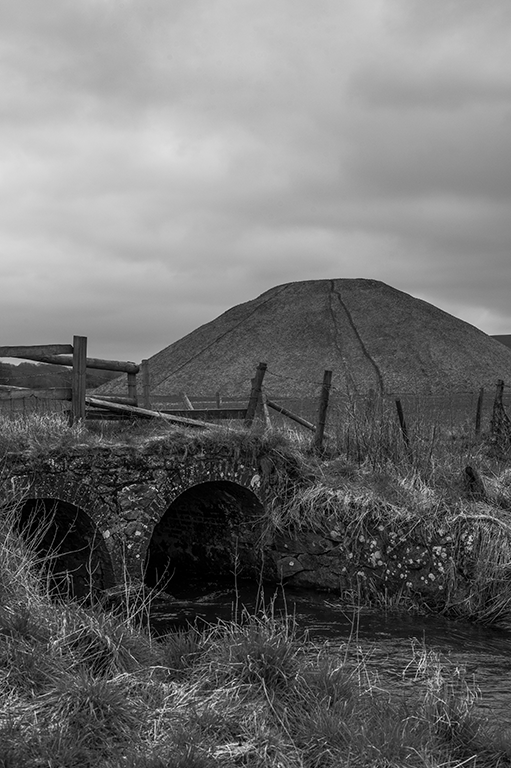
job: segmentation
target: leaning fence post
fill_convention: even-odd
[[[325,370],[319,399],[318,414],[316,429],[313,439],[313,449],[318,452],[322,451],[326,420],[332,376],[332,370]]]
[[[408,449],[410,448],[408,430],[405,419],[402,406],[400,399],[396,399],[395,401],[401,432],[405,443]]]
[[[476,409],[475,426],[475,433],[476,437],[480,435],[481,427],[481,422],[482,410],[484,395],[484,387],[481,387],[479,392]]]
[[[254,419],[257,407],[260,397],[262,384],[267,367],[267,363],[260,362],[257,367],[255,376],[252,380],[252,387],[247,409],[245,420],[245,426],[251,426]]]
[[[72,380],[71,422],[75,423],[85,418],[86,407],[85,403],[86,391],[86,375],[87,353],[87,337],[77,336],[73,336],[73,357]]]
[[[194,407],[191,402],[186,392],[182,391],[180,394],[185,410],[194,410]]]

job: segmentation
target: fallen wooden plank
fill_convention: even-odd
[[[284,407],[279,405],[273,401],[266,399],[267,406],[268,406],[285,416],[295,421],[301,425],[312,431],[316,432],[316,426],[310,422],[295,414]],[[333,439],[332,435],[325,432],[324,437],[328,439]]]
[[[205,420],[209,419],[224,420],[241,420],[246,418],[246,408],[212,408],[210,409],[193,409],[193,411],[182,409],[163,409],[159,412],[167,414],[196,419],[201,419]]]
[[[225,427],[195,419],[185,418],[147,409],[105,401],[94,397],[86,396],[86,404],[98,408],[102,408],[115,413],[127,414],[131,414],[145,418],[159,418],[167,421],[185,426],[198,426],[216,429],[225,429]]]
[[[218,408],[218,399],[216,395],[210,396],[198,396],[194,395],[190,396],[190,400],[194,408],[200,404],[215,404]],[[167,395],[152,393],[152,397],[155,402],[176,403],[176,404],[180,403],[182,399],[179,393]],[[221,396],[221,404],[236,403],[246,403],[247,398],[242,396],[235,397]]]
[[[72,396],[72,388],[31,389],[29,388],[0,388],[0,400],[18,400],[32,398],[38,399],[59,400],[71,400]]]
[[[101,399],[107,402],[119,403],[125,405],[129,405],[136,406],[137,402],[136,398],[131,398],[127,396],[115,395],[101,395]]]
[[[298,423],[303,426],[312,431],[316,431],[316,426],[310,422],[295,414],[284,407],[279,405],[271,400],[266,399],[267,406]]]

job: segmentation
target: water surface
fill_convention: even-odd
[[[478,706],[483,712],[496,715],[504,725],[511,727],[511,631],[481,627],[471,623],[451,620],[435,615],[400,614],[348,607],[331,594],[277,587],[265,585],[263,591],[252,583],[239,583],[236,587],[215,585],[175,589],[173,599],[155,601],[152,614],[152,628],[161,633],[196,623],[212,624],[220,620],[228,621],[241,615],[241,611],[257,612],[263,604],[277,616],[292,617],[298,628],[314,640],[326,643],[333,653],[345,655],[348,646],[351,660],[363,660],[363,667],[380,679],[383,685],[398,688],[415,685],[420,678],[420,664],[425,652],[439,654],[446,669],[465,671],[466,679],[480,690]]]

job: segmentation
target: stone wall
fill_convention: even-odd
[[[435,536],[416,525],[404,524],[397,530],[387,530],[376,519],[367,521],[364,529],[355,540],[351,534],[348,538],[340,526],[326,535],[303,532],[297,535],[281,534],[276,536],[268,553],[271,571],[274,578],[279,578],[296,587],[317,588],[351,595],[364,601],[376,598],[388,598],[405,595],[427,601],[430,605],[445,604],[446,600],[462,599],[469,592],[472,570],[470,562],[474,544],[474,537],[467,528],[466,536],[460,540],[465,543],[464,566],[451,531],[439,529]]]

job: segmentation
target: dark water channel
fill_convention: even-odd
[[[421,616],[351,609],[330,594],[287,589],[265,585],[263,595],[266,608],[271,606],[275,616],[292,616],[299,630],[307,633],[310,639],[326,643],[334,654],[344,654],[348,647],[351,660],[363,660],[362,667],[380,679],[382,687],[396,689],[420,684],[421,659],[426,651],[430,654],[438,654],[446,671],[465,670],[465,679],[479,689],[480,695],[477,705],[485,714],[496,717],[504,726],[511,727],[511,630],[492,629],[431,615]],[[244,608],[252,613],[261,605],[261,594],[256,585],[252,583],[239,583],[236,590],[230,585],[210,584],[208,590],[191,587],[173,590],[173,599],[156,601],[153,607],[152,624],[156,632],[163,633],[195,623],[214,623],[219,620],[231,620]]]

